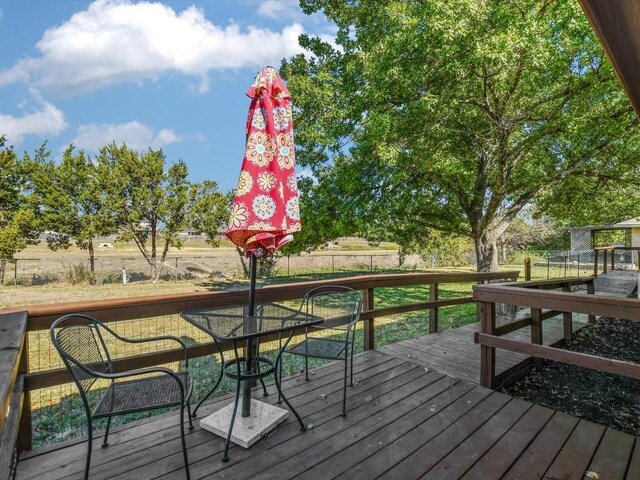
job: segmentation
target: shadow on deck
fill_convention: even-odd
[[[228,464],[220,461],[224,444],[223,440],[197,427],[187,434],[192,479],[209,479],[389,479],[582,479],[588,471],[598,474],[587,478],[640,479],[640,443],[636,437],[477,386],[478,347],[472,343],[473,325],[450,331],[402,342],[358,355],[354,361],[356,386],[348,389],[348,413],[346,418],[341,417],[342,366],[331,364],[315,370],[310,383],[300,376],[290,377],[283,384],[292,403],[314,428],[302,434],[294,417],[290,418],[275,431],[247,450],[233,445]],[[168,414],[125,426],[113,432],[108,449],[94,449],[90,479],[184,479],[177,415]],[[23,454],[18,467],[18,480],[36,479],[49,480],[82,478],[86,446],[82,440]],[[202,407],[202,417],[230,401],[228,396]],[[504,356],[500,363],[508,370],[529,359]],[[553,341],[552,320],[544,323],[550,325],[546,336]],[[274,402],[276,397],[271,386],[268,401]]]

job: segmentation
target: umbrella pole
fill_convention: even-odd
[[[248,313],[249,317],[255,316],[255,296],[257,272],[257,259],[255,255],[251,254],[250,257],[250,281],[249,298]],[[248,380],[243,383],[242,400],[242,417],[249,417],[251,412],[251,397],[252,381]],[[249,372],[253,370],[252,360],[253,348],[253,338],[248,338],[246,344],[246,360],[245,371]]]

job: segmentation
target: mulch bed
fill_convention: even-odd
[[[501,391],[516,397],[635,435],[640,435],[640,380],[628,378],[550,361],[544,361],[542,368],[534,368],[526,377]],[[637,363],[640,363],[640,322],[636,322],[609,318],[599,318],[596,325],[588,325],[575,334],[573,344],[564,348],[569,350]]]

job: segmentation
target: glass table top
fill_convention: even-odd
[[[294,309],[275,303],[260,303],[256,304],[254,316],[248,316],[248,306],[242,305],[196,308],[181,312],[181,316],[190,323],[220,340],[239,340],[262,336],[269,334],[287,331],[293,328],[318,325],[323,322],[323,318],[318,316],[306,313],[298,309]]]

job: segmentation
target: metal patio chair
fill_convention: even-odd
[[[306,312],[324,318],[324,322],[319,326],[314,327],[311,333],[305,328],[305,339],[298,344],[285,350],[289,354],[305,357],[305,378],[309,381],[308,368],[308,358],[314,358],[336,360],[344,360],[344,379],[342,416],[346,416],[346,404],[347,370],[350,362],[350,385],[353,386],[353,357],[356,326],[362,310],[362,293],[347,287],[339,286],[321,286],[308,291],[303,298],[301,309]],[[282,361],[280,367],[280,377],[282,377]],[[320,331],[324,332],[325,336],[317,335]],[[331,339],[326,337],[332,331]]]
[[[102,446],[108,447],[108,436],[112,417],[114,416],[175,406],[180,406],[180,430],[186,477],[189,480],[190,476],[184,430],[184,412],[186,407],[189,414],[189,428],[193,428],[191,420],[189,401],[192,389],[192,380],[188,370],[188,359],[186,345],[179,339],[172,336],[165,336],[142,339],[131,339],[120,336],[100,321],[88,315],[78,313],[65,315],[54,322],[50,329],[52,343],[62,358],[80,393],[87,417],[88,447],[84,477],[88,480],[91,458],[93,434],[93,419],[108,418]],[[169,340],[177,342],[184,351],[184,371],[177,372],[163,367],[142,368],[118,373],[114,373],[111,357],[105,339],[105,334],[125,343],[138,343]],[[101,379],[109,381],[109,385],[101,396],[99,391],[90,392],[96,381]]]

